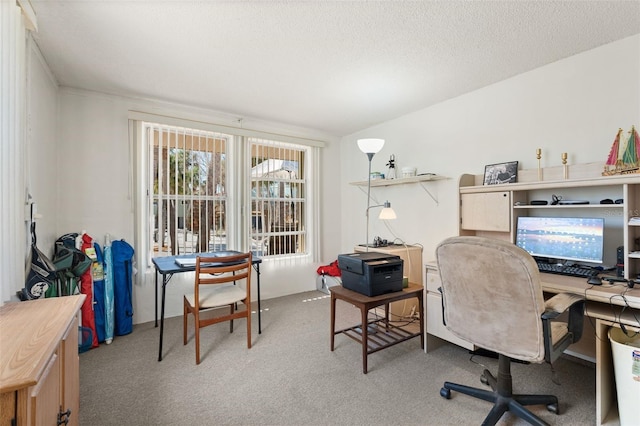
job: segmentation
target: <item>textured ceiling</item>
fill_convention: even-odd
[[[123,95],[151,98],[211,109],[236,115],[285,123],[342,136],[465,93],[558,60],[640,32],[640,1],[295,1],[279,2],[275,1],[97,0],[31,0],[39,22],[36,42],[61,85]]]

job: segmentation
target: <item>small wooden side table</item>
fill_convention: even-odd
[[[334,339],[337,334],[344,334],[362,344],[363,373],[367,375],[367,359],[368,355],[415,337],[420,336],[422,349],[424,349],[424,324],[423,286],[410,282],[408,286],[401,291],[371,297],[346,289],[341,286],[330,287],[331,297],[331,351],[334,351]],[[420,329],[418,333],[409,331],[402,327],[394,325],[389,322],[389,303],[410,298],[418,298],[418,305]],[[361,310],[361,324],[335,332],[335,314],[336,302],[339,299],[356,306]],[[385,308],[385,317],[368,321],[368,311],[383,304]]]

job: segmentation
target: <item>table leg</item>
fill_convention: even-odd
[[[422,295],[419,295],[415,297],[417,297],[419,306],[420,331],[421,347],[424,351],[425,347],[425,338],[424,327],[425,323],[424,308],[424,303]]]
[[[258,313],[258,322],[259,334],[261,334],[261,307],[260,286],[260,267],[259,263],[257,264],[256,264],[254,269],[256,270],[257,276],[257,293]]]
[[[362,333],[362,347],[363,369],[363,373],[367,375],[367,368],[368,346],[368,311],[366,307],[362,306],[360,307],[361,311],[362,321],[361,325]]]
[[[389,303],[385,303],[384,307],[385,311],[385,329],[388,330],[389,320]]]
[[[334,294],[335,293],[331,293],[331,318],[330,322],[331,324],[330,342],[331,348],[330,346],[331,351],[334,351],[335,326],[335,318],[336,298]]]
[[[155,304],[155,327],[158,327],[158,277],[159,273],[156,269],[155,278],[155,300],[154,298]]]
[[[163,274],[162,285],[162,297],[161,308],[160,331],[158,362],[162,361],[162,357],[163,335],[164,322],[165,308],[165,290],[167,281],[165,276]]]

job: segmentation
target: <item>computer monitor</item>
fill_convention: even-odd
[[[593,263],[603,263],[604,218],[564,217],[519,217],[517,222],[516,245],[522,248],[535,257],[549,258],[549,260],[558,260]]]

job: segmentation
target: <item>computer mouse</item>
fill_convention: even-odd
[[[600,277],[595,275],[588,278],[587,283],[591,285],[602,285],[602,281]]]

